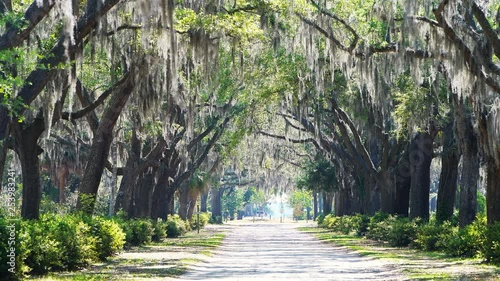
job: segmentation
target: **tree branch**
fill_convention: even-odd
[[[27,26],[24,29],[20,30],[18,26],[12,26],[8,28],[0,38],[0,51],[20,46],[34,28],[47,16],[54,5],[56,1],[50,0],[44,0],[39,7],[38,1],[34,1],[28,8],[24,14],[24,21],[27,22]]]

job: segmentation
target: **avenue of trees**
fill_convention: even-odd
[[[199,204],[203,213],[210,202],[213,218],[222,218],[224,205],[220,198],[235,191],[235,187],[254,185],[276,194],[290,188],[294,180],[284,176],[303,169],[298,185],[313,190],[314,202],[322,201],[324,212],[338,215],[387,213],[428,220],[432,161],[441,161],[436,216],[439,221],[450,220],[457,205],[461,227],[475,220],[478,192],[485,193],[488,224],[500,221],[500,5],[498,1],[295,0],[203,0],[199,1],[39,0],[34,1],[0,0],[0,173],[5,186],[10,169],[17,170],[21,195],[20,215],[25,219],[39,219],[43,186],[49,183],[58,188],[58,202],[88,214],[94,213],[105,191],[109,215],[122,210],[130,217],[164,219],[177,212],[182,219],[191,218]]]

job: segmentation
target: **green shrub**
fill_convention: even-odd
[[[323,212],[322,212],[318,215],[317,220],[318,226],[322,226],[323,224],[323,223],[325,216]]]
[[[212,224],[220,224],[224,223],[222,221],[222,217],[220,216],[213,216],[213,214],[210,218],[209,223]]]
[[[417,226],[418,221],[412,221],[407,218],[400,217],[387,215],[380,215],[372,218],[371,217],[366,237],[372,239],[389,242],[390,246],[401,247],[407,246],[415,239]],[[383,217],[387,217],[385,219],[381,220]]]
[[[55,219],[56,226],[51,234],[60,246],[60,259],[62,268],[55,268],[58,269],[75,269],[87,266],[93,261],[98,260],[97,247],[97,238],[92,235],[90,226],[83,221],[80,217],[73,215],[69,215],[65,216],[57,216],[54,218],[48,217],[48,219]],[[52,222],[46,222],[50,225]]]
[[[91,231],[92,235],[96,238],[96,246],[98,258],[102,261],[106,260],[107,258],[116,254],[121,250],[122,250],[125,243],[125,234],[119,224],[114,221],[101,218],[102,217],[94,217],[91,222]]]
[[[27,273],[29,269],[24,262],[27,252],[25,240],[25,233],[21,227],[21,221],[17,220],[11,221],[0,214],[0,271],[6,280],[21,280],[26,272]],[[12,261],[14,266],[13,272],[9,271]],[[9,240],[11,236],[11,231],[15,231],[15,236]],[[11,248],[14,248],[14,255],[10,252]]]
[[[75,269],[83,267],[98,259],[97,248],[97,238],[92,235],[90,226],[83,221],[82,217],[75,215],[68,215],[64,216],[56,215],[42,215],[38,221],[24,221],[22,224],[24,235],[24,243],[27,250],[26,255],[25,262],[33,274],[43,274],[51,270]]]
[[[484,252],[486,241],[486,228],[487,230],[486,220],[484,217],[480,217],[471,224],[461,229],[455,228],[448,234],[443,235],[443,239],[438,242],[438,247],[441,246],[448,255],[459,257],[484,257]]]
[[[133,219],[129,220],[118,220],[119,223],[126,235],[126,246],[137,246],[145,244],[151,242],[154,232],[153,225],[151,221],[147,219]]]
[[[156,242],[160,242],[164,239],[166,238],[167,223],[161,219],[157,219],[159,220],[153,221],[154,233],[152,237],[152,241]]]
[[[497,222],[492,225],[488,226],[486,234],[486,238],[484,250],[484,256],[488,261],[496,263],[500,263],[500,222]]]
[[[59,257],[60,247],[59,242],[55,241],[51,235],[48,235],[49,231],[48,226],[38,221],[26,221],[22,223],[23,231],[25,231],[24,235],[25,239],[24,242],[27,249],[25,261],[26,266],[28,267],[30,272],[37,274],[43,274],[48,272],[51,267],[56,266],[63,266],[60,264]]]
[[[333,215],[334,214],[329,214],[325,216],[322,222],[321,226],[325,228],[331,229],[335,229],[337,226],[337,222],[338,218]]]
[[[173,215],[169,215],[167,219],[167,227],[166,229],[167,237],[172,238],[180,236],[186,233],[188,229],[187,228],[186,222],[180,218],[177,214]]]
[[[366,234],[368,226],[369,221],[369,217],[365,215],[357,214],[356,215],[343,217],[345,221],[343,222],[344,228],[349,231],[346,233],[352,233],[358,236],[362,236]]]
[[[453,234],[454,228],[449,221],[439,224],[433,219],[431,222],[418,226],[415,240],[411,244],[414,248],[422,249],[428,251],[443,250],[447,239]]]
[[[200,229],[207,225],[211,217],[211,214],[207,212],[199,214],[199,225]],[[191,229],[197,229],[198,227],[198,215],[194,214],[190,221],[190,225]]]

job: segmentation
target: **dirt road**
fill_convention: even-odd
[[[249,223],[233,227],[229,232],[221,247],[216,251],[214,255],[205,262],[196,264],[179,280],[268,280],[404,280],[394,267],[384,261],[360,256],[343,248],[330,245],[316,240],[312,235],[301,232],[297,229],[298,224],[262,223]]]

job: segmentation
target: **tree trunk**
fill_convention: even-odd
[[[388,171],[384,171],[379,173],[379,179],[378,183],[380,191],[381,201],[380,211],[390,214],[396,214],[395,208],[396,202],[395,203],[396,198],[395,189],[391,181],[391,177]]]
[[[21,163],[22,171],[22,177],[23,185],[22,198],[21,215],[23,219],[38,219],[41,197],[41,187],[39,165],[39,155],[44,151],[37,145],[38,139],[44,130],[44,122],[42,118],[36,118],[35,121],[23,129],[20,124],[16,124],[13,131],[16,141],[15,147]]]
[[[313,193],[313,220],[316,220],[318,216],[318,210],[319,212],[318,205],[318,194],[316,190],[314,190]]]
[[[393,181],[396,187],[395,192],[395,213],[406,218],[409,214],[410,189],[411,185],[411,170],[409,160],[409,149],[405,149],[402,156],[400,163],[398,163],[393,175],[394,179]]]
[[[477,151],[474,152],[465,150],[462,156],[462,168],[460,180],[460,194],[459,217],[459,226],[464,227],[470,224],[475,220],[477,209],[477,195],[479,174],[479,170],[480,166]]]
[[[352,200],[350,196],[350,189],[341,187],[335,194],[334,198],[335,200],[334,206],[335,214],[336,216],[340,216],[349,215],[350,213]]]
[[[453,131],[453,123],[451,120],[444,129],[442,160],[442,164],[437,198],[437,203],[436,218],[438,222],[450,221],[453,215],[453,211],[457,187],[459,157],[458,148]]]
[[[429,220],[429,203],[430,181],[430,168],[433,155],[433,140],[430,134],[426,132],[418,132],[412,139],[410,145],[410,152],[409,156],[411,177],[410,194],[410,218],[415,218],[419,217],[425,221]]]
[[[131,147],[123,175],[118,192],[115,205],[115,213],[121,209],[129,213],[132,202],[132,198],[134,193],[134,187],[136,187],[139,175],[136,170],[140,159],[141,144],[136,133],[133,129],[130,143],[131,141]]]
[[[200,212],[207,212],[208,210],[208,190],[206,190],[208,189],[204,190],[200,197]]]
[[[121,210],[127,213],[128,216],[133,215],[129,213],[132,203],[132,195],[134,191],[134,187],[137,183],[137,178],[134,174],[134,170],[131,166],[132,161],[129,159],[125,167],[124,166],[124,171],[120,185],[117,195],[115,205],[114,207],[115,213]]]
[[[193,216],[197,203],[197,201],[199,193],[199,189],[194,188],[190,188],[188,195],[189,197],[190,202],[189,207],[187,210],[187,219],[190,220]]]
[[[156,219],[160,218],[166,220],[168,215],[172,213],[172,205],[176,188],[175,183],[168,181],[172,174],[168,167],[161,165],[160,169],[157,182],[155,185],[153,192],[151,210],[151,218]]]
[[[7,159],[8,147],[6,143],[7,139],[7,137],[2,137],[2,133],[0,133],[0,187],[2,186],[2,182],[5,169],[6,159]],[[3,134],[7,136],[9,135],[8,131],[7,133],[5,133]],[[2,109],[0,106],[0,108],[0,112]],[[0,194],[1,192],[1,187],[0,189]],[[1,99],[1,95],[0,97]]]
[[[486,195],[487,219],[489,226],[500,221],[500,150],[498,144],[498,139],[494,136],[497,134],[499,114],[497,110],[493,111],[488,107],[483,107],[480,112],[476,112],[479,116],[478,124],[479,138],[486,165]],[[498,100],[497,104],[494,108],[498,108]]]
[[[80,187],[77,205],[77,209],[89,214],[93,213],[97,192],[100,184],[102,175],[108,158],[109,152],[113,139],[113,132],[116,122],[133,91],[135,87],[135,75],[136,71],[142,72],[143,65],[139,66],[133,66],[139,70],[132,70],[129,72],[109,90],[114,92],[105,110],[100,124],[94,136],[91,148],[89,155],[91,155],[86,164],[85,171]]]
[[[463,102],[455,99],[455,113],[457,136],[459,140],[459,146],[462,156],[462,167],[460,181],[460,193],[459,216],[459,223],[460,227],[464,227],[474,221],[477,209],[477,193],[480,163],[479,165],[478,142],[477,135],[474,128],[471,114],[467,112],[466,106]]]
[[[211,204],[212,216],[212,220],[217,223],[222,223],[222,210],[221,199],[223,191],[223,188],[213,186],[211,190]]]
[[[487,159],[487,203],[487,216],[488,224],[492,224],[496,222],[500,222],[500,165],[500,161],[495,160],[492,156]],[[500,154],[496,157],[500,158]]]
[[[136,202],[134,207],[135,211],[135,216],[143,218],[147,218],[151,216],[151,208],[152,194],[154,183],[154,170],[146,173],[141,177],[137,186],[136,198],[132,201]]]
[[[332,213],[333,194],[333,193],[325,191],[322,191],[323,203],[323,210],[325,215]]]
[[[178,213],[180,217],[184,220],[186,220],[188,215],[188,210],[190,206],[191,202],[189,196],[189,186],[185,183],[179,190],[179,209]]]

